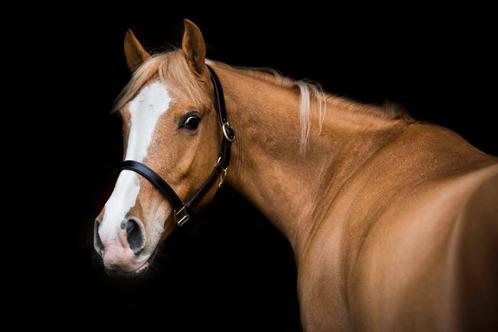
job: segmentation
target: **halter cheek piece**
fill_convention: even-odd
[[[230,127],[227,116],[223,91],[219,78],[211,67],[207,66],[214,89],[215,108],[217,112],[222,131],[222,141],[218,160],[213,170],[208,178],[196,192],[188,202],[184,203],[171,186],[154,171],[143,163],[131,160],[126,160],[122,162],[118,168],[118,172],[125,170],[133,171],[141,175],[154,185],[159,192],[167,199],[172,206],[174,212],[174,216],[178,226],[183,226],[186,222],[190,220],[190,214],[193,208],[211,188],[218,179],[219,181],[218,187],[221,186],[226,175],[230,160],[231,146],[235,138],[235,131]]]

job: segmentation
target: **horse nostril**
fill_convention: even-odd
[[[133,219],[129,219],[126,223],[125,227],[127,232],[127,238],[130,248],[134,253],[136,255],[137,255],[142,251],[144,243],[144,237],[141,229],[137,221]]]
[[[104,255],[104,247],[100,237],[98,231],[100,224],[96,219],[94,226],[94,247],[98,254],[103,257]]]

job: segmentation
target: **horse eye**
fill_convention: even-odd
[[[201,120],[200,116],[198,114],[194,113],[190,113],[185,116],[180,125],[180,128],[184,128],[191,131],[195,131],[198,127]]]

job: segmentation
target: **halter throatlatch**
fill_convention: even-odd
[[[174,212],[174,216],[178,226],[182,226],[189,220],[192,209],[212,187],[219,180],[218,187],[222,185],[227,172],[230,160],[232,142],[235,140],[235,131],[230,126],[227,116],[223,91],[222,86],[217,75],[211,67],[207,66],[214,89],[214,104],[218,117],[222,132],[222,141],[219,156],[215,166],[208,178],[190,199],[185,204],[182,200],[176,193],[174,189],[159,175],[145,164],[131,160],[126,160],[122,162],[118,168],[118,171],[127,170],[133,171],[145,178],[167,199],[172,206]]]

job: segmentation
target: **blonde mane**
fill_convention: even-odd
[[[217,65],[239,70],[245,74],[255,78],[270,82],[278,85],[292,89],[297,89],[299,91],[300,99],[299,117],[300,125],[300,152],[305,153],[311,129],[311,113],[314,109],[318,114],[319,133],[321,133],[326,110],[326,101],[328,97],[322,90],[320,85],[300,80],[294,80],[284,76],[274,69],[268,68],[259,68],[237,67],[230,66],[226,64],[212,61],[208,61],[218,64]]]
[[[156,76],[162,81],[171,80],[178,82],[178,86],[198,105],[205,105],[209,99],[201,85],[202,83],[192,72],[180,49],[154,55],[135,71],[132,78],[119,95],[113,110],[118,110],[125,106],[141,89],[149,80]],[[327,102],[332,96],[324,93],[319,84],[314,84],[301,80],[295,80],[285,77],[273,69],[259,68],[234,67],[226,64],[206,59],[207,64],[214,63],[219,66],[240,70],[245,74],[263,80],[269,81],[284,87],[298,90],[300,97],[299,117],[300,127],[300,152],[305,153],[311,129],[311,113],[316,112],[318,119],[319,134],[321,132],[326,112]],[[410,120],[409,115],[395,105],[387,103],[382,107],[370,105],[363,105],[338,97],[334,97],[334,102],[342,104],[346,108],[386,119],[393,119],[402,118]]]

